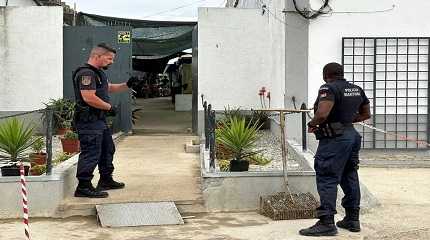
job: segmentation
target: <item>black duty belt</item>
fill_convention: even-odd
[[[337,137],[342,136],[346,128],[354,126],[352,124],[352,123],[345,124],[340,122],[335,122],[331,123],[327,123],[319,125],[314,132],[315,135],[317,140],[328,138],[333,138]]]
[[[94,122],[98,120],[103,120],[105,117],[105,111],[87,106],[84,106],[76,105],[74,120],[77,121],[90,122]]]

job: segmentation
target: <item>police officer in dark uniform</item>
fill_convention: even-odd
[[[126,184],[113,180],[112,175],[114,168],[112,161],[115,150],[114,144],[110,130],[107,126],[106,117],[108,115],[114,116],[116,113],[116,108],[110,104],[110,100],[109,93],[126,91],[137,83],[137,78],[130,78],[126,83],[116,84],[109,83],[106,75],[104,71],[113,63],[116,52],[116,50],[105,44],[100,44],[92,49],[87,64],[78,68],[73,75],[73,79],[76,104],[74,126],[79,136],[81,151],[78,162],[77,175],[79,182],[75,192],[75,197],[103,198],[108,197],[108,193],[102,191],[112,189],[118,189],[123,188]],[[96,189],[91,182],[96,165],[101,176]]]
[[[328,63],[323,70],[323,78],[326,83],[320,87],[318,97],[314,106],[315,112],[314,118],[308,123],[309,131],[314,133],[319,142],[314,164],[316,175],[316,180],[317,188],[320,198],[320,205],[317,210],[319,221],[314,225],[308,228],[300,230],[300,235],[311,236],[332,236],[337,234],[337,229],[334,223],[334,216],[336,212],[337,187],[339,183],[346,196],[342,199],[342,205],[345,209],[346,215],[344,219],[336,223],[338,227],[347,229],[354,232],[360,231],[359,213],[361,196],[357,170],[359,160],[358,156],[361,144],[361,137],[353,126],[353,122],[360,122],[370,118],[370,110],[369,101],[364,92],[360,87],[346,81],[344,78],[343,66],[337,63]]]

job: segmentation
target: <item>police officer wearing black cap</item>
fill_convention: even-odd
[[[358,157],[361,144],[361,137],[353,126],[353,122],[360,122],[370,118],[370,108],[369,101],[364,92],[360,87],[348,82],[344,78],[343,66],[337,63],[328,63],[323,70],[323,78],[326,83],[320,87],[318,97],[314,105],[315,117],[308,123],[309,131],[314,133],[319,142],[314,165],[316,173],[317,188],[320,198],[320,205],[317,210],[319,221],[314,225],[308,228],[300,230],[300,235],[311,236],[332,236],[337,234],[337,226],[353,232],[360,231],[359,213],[360,207],[360,190],[358,174]],[[334,217],[336,213],[337,187],[339,183],[345,195],[341,202],[346,214],[345,218],[334,225]]]
[[[106,70],[114,61],[116,50],[106,44],[102,43],[92,49],[87,63],[76,70],[73,75],[73,80],[76,104],[74,123],[74,127],[78,133],[80,142],[81,150],[79,157],[77,171],[77,176],[79,182],[75,192],[75,197],[103,198],[108,197],[108,193],[105,190],[124,188],[125,184],[117,181],[113,180],[112,175],[114,167],[112,162],[115,148],[110,129],[107,127],[106,116],[115,116],[117,110],[110,102],[109,93],[126,91],[139,81],[135,78],[130,78],[126,83],[116,84],[109,83],[107,76],[103,70]],[[96,165],[101,176],[96,189],[91,182]]]

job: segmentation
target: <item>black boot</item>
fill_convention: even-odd
[[[334,216],[321,216],[319,221],[314,225],[308,228],[300,230],[299,233],[300,235],[309,236],[335,236],[337,233],[337,229],[335,225],[334,224]]]
[[[125,184],[121,182],[116,182],[118,181],[113,180],[112,176],[101,176],[97,186],[97,190],[102,191],[114,189],[121,189],[125,187]]]
[[[352,232],[359,232],[361,231],[359,217],[359,209],[345,209],[346,216],[345,216],[343,220],[337,222],[336,225],[337,227],[341,228],[346,229]]]
[[[108,194],[109,193],[96,190],[92,185],[91,182],[86,182],[80,181],[75,191],[74,196],[77,197],[99,198],[104,198],[108,197]]]

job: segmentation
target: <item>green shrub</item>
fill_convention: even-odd
[[[230,161],[228,160],[224,160],[225,159],[221,160],[218,160],[218,164],[220,168],[221,171],[229,171],[229,169]]]
[[[42,137],[36,137],[33,139],[35,139],[32,146],[31,147],[33,151],[37,153],[41,153],[43,149],[45,146],[44,138]]]
[[[56,165],[67,160],[68,159],[72,156],[72,154],[68,154],[63,152],[61,153],[55,157],[55,159],[53,161],[54,164]]]
[[[30,148],[34,143],[33,135],[34,127],[29,125],[25,126],[24,123],[16,118],[12,118],[0,124],[0,157],[7,158],[12,162],[16,162],[24,158],[24,154],[26,150]]]
[[[245,118],[245,116],[241,111],[240,107],[235,108],[231,108],[229,105],[226,107],[224,107],[224,111],[223,114],[225,119],[237,118],[238,119]]]
[[[78,140],[78,134],[72,131],[68,131],[64,134],[63,138],[69,140]]]
[[[41,175],[45,173],[46,171],[46,165],[36,165],[31,167],[31,172],[35,175]]]
[[[216,138],[217,142],[222,144],[227,150],[232,152],[233,159],[240,160],[245,160],[245,158],[256,154],[260,152],[253,150],[258,139],[259,135],[258,133],[259,125],[256,123],[250,124],[252,123],[245,124],[245,118],[233,117],[231,118],[227,118],[222,121],[221,122],[216,130]]]
[[[75,103],[72,101],[68,99],[61,98],[59,99],[50,99],[49,103],[44,103],[46,107],[53,110],[53,122],[55,127],[58,128],[70,128],[72,123],[75,109]],[[45,119],[46,117],[46,113],[45,111],[44,118]]]

